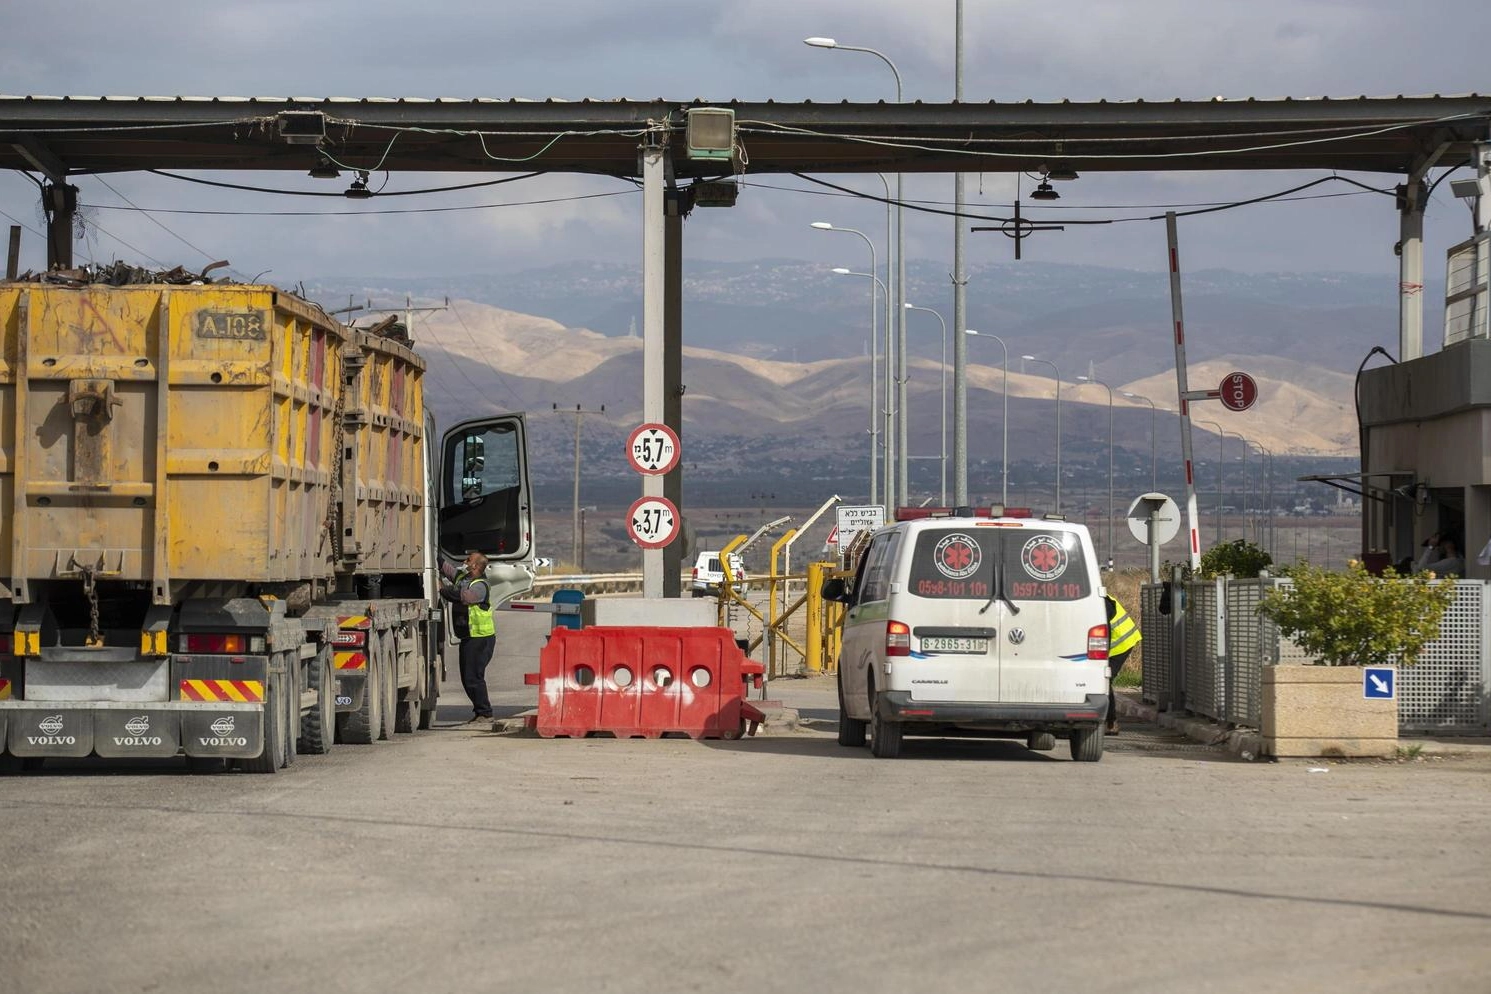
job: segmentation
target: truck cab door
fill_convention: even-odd
[[[534,574],[531,494],[526,444],[526,427],[523,415],[515,414],[464,421],[447,430],[442,436],[437,527],[437,542],[441,558],[460,562],[472,551],[481,551],[488,559],[487,577],[495,606],[531,590]]]

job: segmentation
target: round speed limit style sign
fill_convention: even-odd
[[[666,425],[658,423],[645,423],[634,429],[627,438],[626,454],[631,467],[643,475],[664,475],[672,471],[679,461],[681,447],[677,434]]]
[[[629,535],[635,544],[645,549],[661,549],[670,544],[679,534],[681,518],[675,505],[666,498],[652,496],[640,498],[632,504],[627,515],[627,527]]]

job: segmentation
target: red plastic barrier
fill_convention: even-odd
[[[735,739],[755,732],[764,715],[743,698],[748,686],[761,686],[765,668],[744,656],[728,628],[596,627],[575,630],[555,629],[540,656],[540,673],[527,676],[527,682],[540,687],[536,728],[543,737],[581,737],[602,731],[620,737],[656,738],[671,732],[693,737]]]

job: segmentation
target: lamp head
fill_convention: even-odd
[[[325,155],[321,155],[309,171],[307,175],[312,178],[319,179],[337,179],[341,175],[338,169]]]
[[[850,269],[842,267],[836,267],[831,271],[835,274],[844,275],[848,275],[852,273]]]
[[[1075,170],[1068,166],[1058,166],[1049,170],[1046,174],[1045,179],[1052,181],[1074,181],[1078,179],[1079,175]]]
[[[358,170],[355,178],[344,192],[344,196],[350,199],[367,199],[372,197],[373,193],[368,188],[368,171]]]
[[[836,40],[832,38],[815,36],[804,39],[804,44],[813,47],[829,49],[837,47]]]
[[[1021,358],[1028,361],[1035,361],[1038,357],[1034,355],[1022,355]]]
[[[905,309],[914,309],[914,305],[908,302],[903,305]]]
[[[811,228],[822,230],[833,230],[834,226],[830,222],[817,221],[809,223]]]
[[[964,333],[966,334],[976,336],[980,334],[977,330],[964,328]]]
[[[1043,180],[1030,195],[1030,199],[1041,201],[1053,201],[1059,199],[1060,195],[1053,189],[1048,181]]]

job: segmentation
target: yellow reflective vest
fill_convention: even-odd
[[[467,605],[468,615],[468,637],[476,638],[495,635],[495,625],[490,602],[490,587],[485,578],[468,578],[463,568],[456,576],[457,586],[464,580],[468,580],[472,584],[480,583],[484,594],[482,601],[476,604]]]
[[[1142,636],[1137,624],[1132,617],[1114,597],[1108,599],[1110,607],[1109,628],[1110,645],[1109,654],[1113,657],[1131,651],[1140,643]]]

